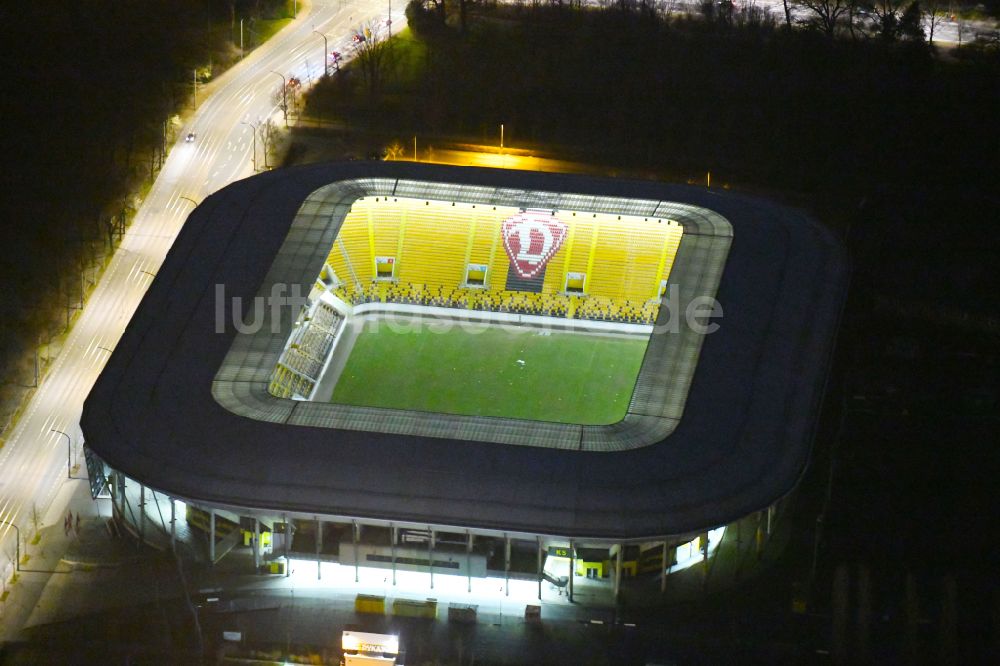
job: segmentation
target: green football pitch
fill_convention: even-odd
[[[589,425],[618,423],[625,415],[647,344],[647,338],[558,332],[467,325],[453,326],[443,332],[424,326],[401,330],[382,325],[375,327],[368,326],[359,334],[334,388],[332,403],[466,415],[492,416]]]

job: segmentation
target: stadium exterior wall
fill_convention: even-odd
[[[202,505],[280,514],[473,529],[477,531],[611,541],[653,540],[723,525],[768,506],[793,488],[807,463],[847,281],[847,265],[840,243],[824,228],[800,212],[757,199],[684,186],[546,174],[395,163],[353,163],[304,166],[272,172],[237,182],[206,199],[191,215],[86,402],[81,423],[88,446],[112,468],[167,495]],[[212,399],[213,380],[233,341],[234,331],[215,332],[214,284],[225,284],[227,295],[250,300],[257,294],[302,202],[315,190],[339,181],[363,182],[365,178],[412,180],[522,191],[526,203],[538,205],[532,193],[549,192],[676,202],[713,211],[731,223],[733,242],[716,295],[726,313],[717,332],[705,338],[681,418],[670,435],[646,447],[610,453],[548,449],[436,437],[395,435],[263,422],[235,415]]]

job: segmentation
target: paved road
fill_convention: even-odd
[[[178,139],[114,257],[89,300],[59,356],[0,453],[0,564],[0,575],[6,580],[11,574],[15,545],[14,524],[27,536],[33,525],[32,514],[35,510],[49,526],[65,513],[65,502],[54,501],[67,478],[67,454],[72,444],[71,457],[82,462],[80,420],[83,402],[195,203],[234,180],[252,175],[253,134],[250,125],[271,117],[280,125],[280,77],[272,72],[298,77],[305,85],[323,75],[324,40],[316,31],[327,36],[328,48],[350,58],[352,33],[363,21],[372,20],[385,25],[388,2],[317,0],[289,26],[200,93],[201,105],[178,135]],[[394,7],[394,26],[403,27],[403,2]],[[183,140],[188,131],[197,134],[194,143]],[[257,140],[257,159],[262,167],[263,155]]]

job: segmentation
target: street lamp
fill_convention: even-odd
[[[50,428],[50,432],[54,432],[66,437],[67,441],[67,478],[71,479],[71,462],[72,444],[72,440],[68,434],[60,430]]]
[[[319,35],[323,38],[324,42],[324,46],[323,57],[322,61],[324,65],[324,77],[328,76],[328,65],[327,67],[328,59],[328,41],[326,35],[314,29],[312,32]]]
[[[180,194],[177,198],[185,200],[191,203],[196,207],[200,205],[197,201],[191,198],[181,195]]]
[[[254,173],[258,172],[257,171],[256,158],[256,134],[257,126],[247,121],[240,121],[240,123],[248,126],[252,128],[253,142],[253,149],[252,160]]]
[[[284,76],[278,72],[271,70],[271,73],[276,75],[280,77],[282,81],[282,106],[284,122],[286,128],[288,127],[287,114],[287,85],[286,80]]]
[[[15,529],[16,533],[16,571],[20,571],[20,535],[18,526],[11,522],[4,520],[0,520],[0,523],[9,525]]]
[[[501,165],[502,168],[505,164],[504,155],[503,156],[504,138],[504,124],[500,124],[500,145]]]

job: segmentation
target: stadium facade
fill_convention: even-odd
[[[476,538],[507,540],[513,539],[537,544],[539,552],[566,544],[575,559],[589,547],[618,554],[650,544],[675,545],[769,507],[793,489],[808,461],[847,280],[846,260],[835,237],[802,213],[758,199],[686,186],[499,170],[393,163],[354,162],[298,167],[255,176],[212,194],[192,213],[85,404],[82,423],[96,493],[106,479],[119,513],[126,518],[127,483],[186,503],[188,522],[206,527],[214,560],[218,520],[278,531],[294,521],[315,521],[318,553],[325,523],[349,526],[354,549],[339,558],[396,564],[405,559],[402,533],[425,534],[432,549],[442,535],[463,535],[470,553]],[[593,332],[622,331],[649,336],[630,399],[621,421],[592,424],[391,408],[318,399],[348,322],[387,314]],[[362,528],[389,533],[389,544],[363,540]],[[408,559],[414,567],[439,565],[429,556]],[[392,392],[391,370],[381,390]]]

